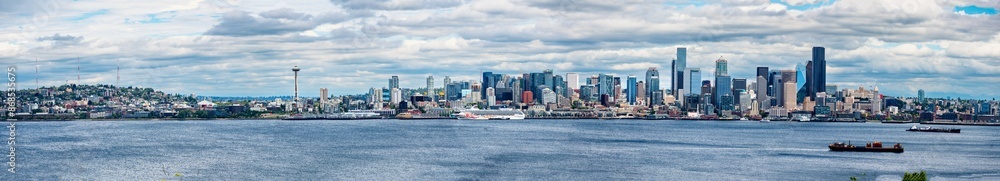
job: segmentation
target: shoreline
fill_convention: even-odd
[[[80,119],[58,120],[0,120],[0,122],[57,122],[80,121],[166,121],[232,121],[255,120],[271,120],[294,121],[303,121],[301,120],[293,120],[277,118],[213,118],[209,119],[205,118],[180,119],[170,118],[137,119]],[[526,118],[523,120],[623,120],[646,121],[664,120],[681,121],[708,121],[731,122],[758,122],[759,120],[720,119],[704,119],[682,118],[659,118],[655,119],[633,118]],[[913,123],[926,124],[953,125],[965,125],[988,126],[1000,126],[1000,123],[968,123],[946,122],[880,122],[876,120],[850,121],[805,121],[779,120],[772,120],[772,122],[798,122],[807,123],[811,122],[820,123],[826,123],[830,122],[837,123],[864,123],[901,124]],[[447,120],[452,119],[459,120],[455,118],[384,118],[376,120],[431,120],[438,119]],[[326,120],[333,121],[356,120],[360,121],[373,119],[308,119],[311,120]]]

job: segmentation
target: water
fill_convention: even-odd
[[[900,180],[903,173],[924,170],[932,180],[1000,180],[1000,127],[952,126],[963,129],[961,134],[906,132],[910,124],[834,123],[669,121],[627,120],[536,120],[514,121],[414,120],[313,121],[241,120],[237,121],[205,121],[17,122],[17,174],[0,173],[0,180],[343,180],[700,180],[846,180],[853,175],[868,180]],[[851,141],[857,145],[874,139],[888,144],[902,143],[906,153],[865,153],[831,152],[825,146],[836,141]]]

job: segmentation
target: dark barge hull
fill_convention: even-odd
[[[909,129],[906,131],[924,132],[935,132],[952,133],[960,133],[961,130],[959,129],[933,129],[927,130],[913,129]]]
[[[829,147],[831,151],[850,152],[889,152],[900,153],[904,152],[903,148],[877,148],[855,147],[839,147],[831,146]]]

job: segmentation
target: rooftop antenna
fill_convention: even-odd
[[[82,83],[80,77],[81,72],[80,69],[79,61],[79,57],[78,56],[76,64],[77,63],[78,65],[78,80],[77,84],[81,84]]]
[[[36,89],[40,89],[39,84],[38,78],[39,70],[39,66],[37,57],[35,58],[36,70],[36,76],[35,74],[36,82],[35,80],[36,84]]]

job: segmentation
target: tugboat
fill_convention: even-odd
[[[858,147],[848,143],[847,144],[839,142],[834,143],[829,145],[830,151],[837,151],[860,152],[889,152],[900,153],[904,152],[903,147],[898,143],[897,143],[891,147],[882,147],[882,142],[871,142],[867,143],[865,147]]]
[[[918,128],[915,124],[914,126],[908,129],[907,131],[926,132],[936,132],[955,133],[960,133],[961,129],[953,128],[945,128],[925,127],[920,127]]]

